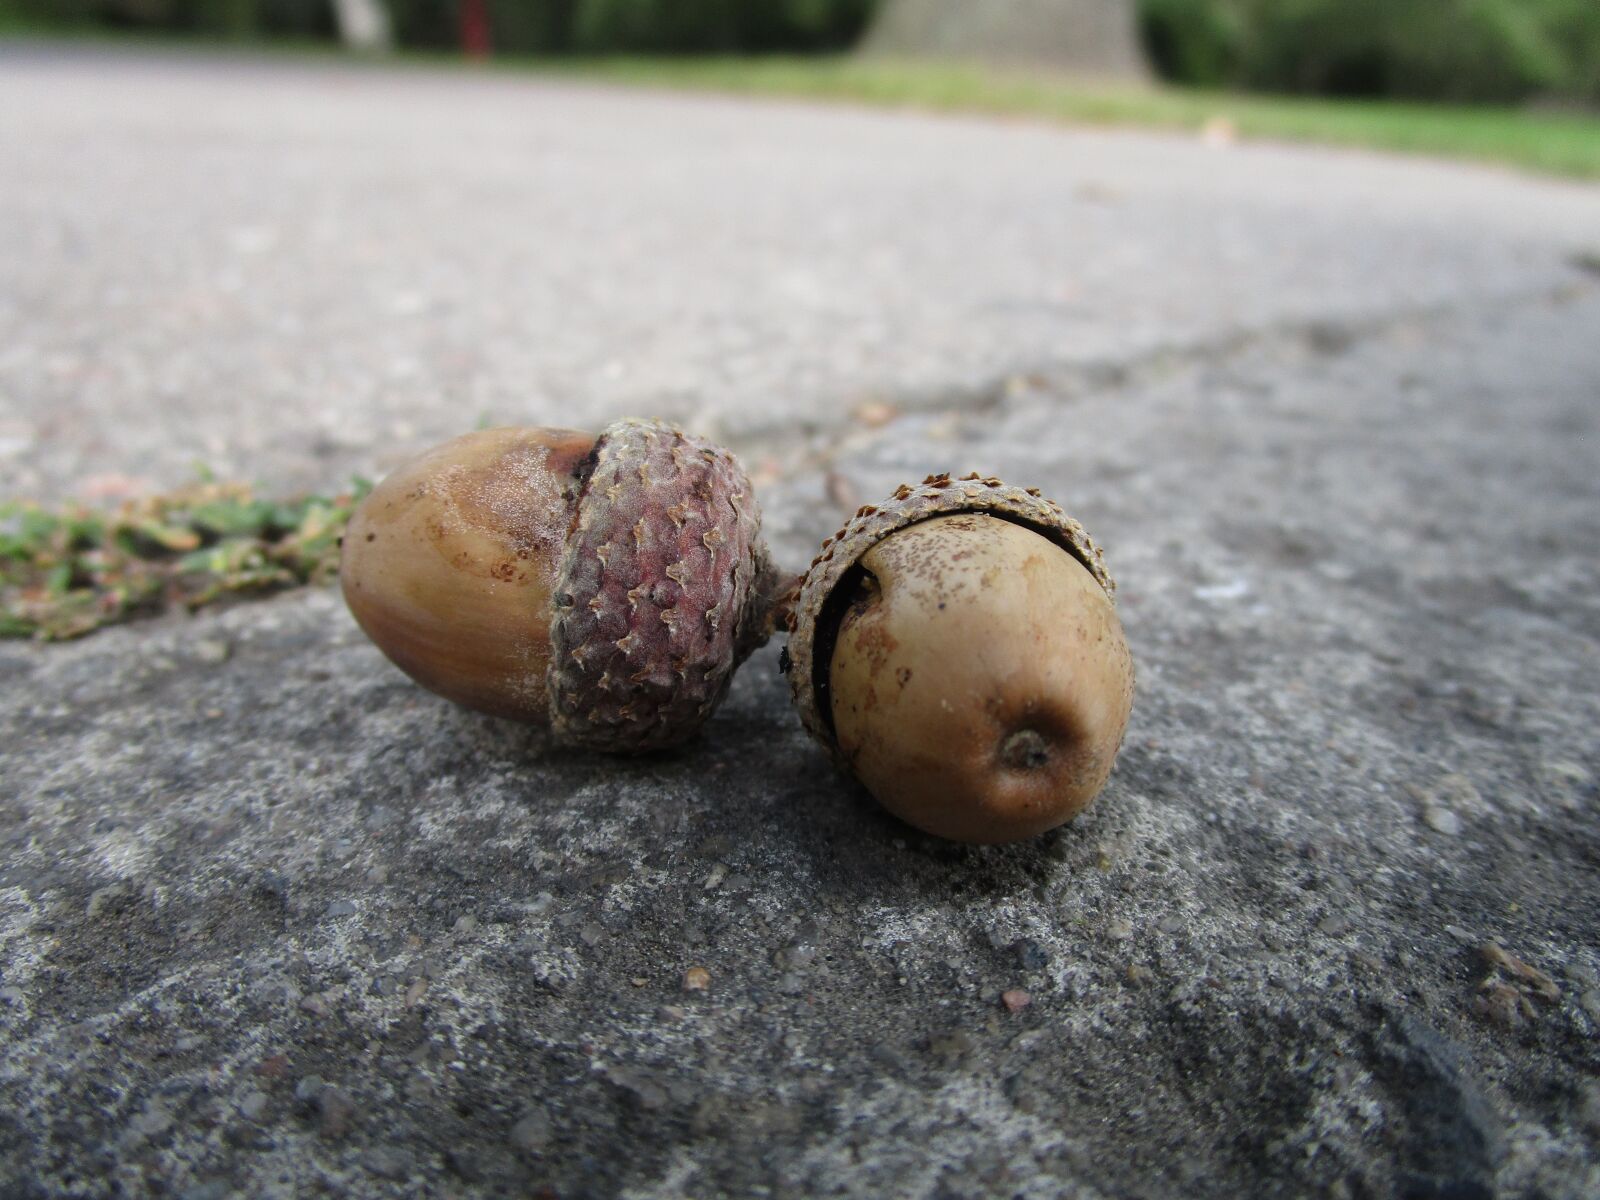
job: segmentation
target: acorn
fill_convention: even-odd
[[[345,600],[363,630],[391,660],[421,685],[474,710],[550,728],[558,742],[611,751],[641,752],[677,744],[694,735],[722,698],[738,664],[769,635],[773,595],[783,587],[760,533],[760,514],[749,480],[730,452],[661,422],[625,418],[595,435],[565,429],[501,428],[462,435],[397,468],[363,500],[346,528],[340,572]]]
[[[1009,842],[1038,834],[1076,817],[1105,786],[1126,729],[1133,697],[1133,664],[1114,606],[1114,585],[1099,549],[1079,524],[1036,490],[1007,486],[996,478],[936,476],[898,490],[883,505],[862,507],[811,563],[789,618],[788,677],[803,724],[888,810],[915,827],[949,839],[979,843]]]

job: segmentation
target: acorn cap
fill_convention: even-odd
[[[920,485],[902,485],[882,504],[862,506],[838,533],[826,540],[803,579],[788,620],[787,673],[796,706],[805,727],[846,769],[834,736],[827,677],[838,614],[829,607],[841,583],[869,548],[895,531],[928,519],[964,512],[984,512],[1031,529],[1067,551],[1089,571],[1109,598],[1115,600],[1115,585],[1105,566],[1103,553],[1078,522],[1036,488],[1020,488],[974,473],[954,480],[948,473],[929,476]]]
[[[547,678],[552,726],[560,740],[604,750],[638,752],[678,743],[696,731],[725,694],[737,665],[768,637],[771,595],[779,583],[760,533],[760,511],[744,471],[728,451],[659,421],[624,419],[601,432],[567,537],[554,590],[555,615],[551,627],[552,658]]]

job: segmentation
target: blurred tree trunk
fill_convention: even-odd
[[[333,0],[336,19],[342,41],[348,49],[364,52],[386,52],[392,48],[392,27],[388,13],[381,0]]]
[[[900,56],[925,56],[1047,66],[1102,76],[1144,78],[1149,70],[1138,38],[1136,0],[885,0],[862,46],[869,53]]]

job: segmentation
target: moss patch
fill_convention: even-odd
[[[362,479],[335,496],[310,496],[287,501],[259,498],[248,485],[206,479],[172,492],[129,500],[112,510],[79,503],[51,507],[27,501],[0,502],[0,636],[55,641],[81,636],[99,628],[180,605],[193,610],[239,594],[262,593],[329,579],[337,574],[340,539],[355,505],[371,486]]]

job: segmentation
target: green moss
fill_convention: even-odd
[[[330,579],[337,573],[340,539],[354,506],[371,486],[360,479],[338,496],[276,501],[256,497],[248,486],[207,481],[177,491],[128,501],[112,511],[77,504],[49,507],[26,501],[0,502],[0,636],[59,641],[176,605],[197,609],[234,594],[266,592]]]

